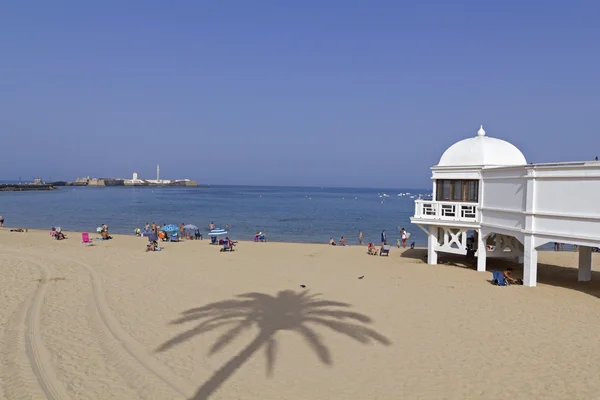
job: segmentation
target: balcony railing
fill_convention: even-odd
[[[477,222],[479,219],[477,203],[453,202],[445,202],[426,200],[415,200],[415,213],[414,218],[441,220],[464,222]]]

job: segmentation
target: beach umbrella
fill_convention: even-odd
[[[174,232],[179,231],[179,227],[176,226],[172,224],[168,224],[168,225],[162,227],[160,230],[167,232]]]
[[[213,229],[207,234],[210,236],[217,236],[226,235],[228,232],[226,230],[222,229]]]
[[[188,224],[184,226],[184,229],[187,230],[198,230],[198,227],[192,224]]]

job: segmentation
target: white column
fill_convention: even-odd
[[[532,287],[536,286],[537,280],[537,251],[535,247],[535,239],[533,235],[526,235],[524,239],[524,255],[523,278],[523,282],[524,286]]]
[[[433,265],[437,264],[437,253],[436,249],[438,245],[437,235],[438,231],[438,226],[428,226],[429,233],[428,242],[428,263]]]
[[[481,228],[477,232],[477,271],[482,272],[486,272],[486,266],[487,252],[486,241],[482,233]]]
[[[579,246],[579,262],[578,277],[578,281],[591,281],[592,252],[592,248],[588,246]]]

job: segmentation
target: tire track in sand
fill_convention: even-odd
[[[67,261],[78,265],[86,270],[90,274],[95,305],[100,319],[107,330],[120,345],[122,349],[120,355],[118,351],[113,353],[121,358],[120,363],[125,363],[126,361],[122,359],[122,351],[125,350],[134,360],[179,394],[187,398],[191,398],[195,392],[195,387],[185,380],[176,375],[166,366],[148,354],[146,348],[134,340],[120,325],[116,318],[112,313],[104,295],[104,291],[101,279],[93,267],[85,263],[72,259]]]
[[[96,310],[100,320],[103,326],[118,343],[120,348],[108,345],[109,354],[114,357],[117,365],[121,370],[127,368],[128,362],[125,358],[125,354],[129,354],[136,362],[169,387],[180,395],[188,398],[192,398],[197,388],[186,380],[176,375],[166,366],[148,354],[147,349],[132,338],[120,325],[118,321],[112,313],[104,295],[104,291],[102,281],[96,270],[91,266],[83,262],[69,258],[60,257],[55,255],[42,255],[46,258],[52,258],[60,260],[66,264],[71,263],[79,266],[88,272],[92,284],[93,298]],[[135,382],[139,382],[142,378],[129,368],[126,374],[129,377]]]
[[[50,353],[44,345],[41,335],[39,318],[43,300],[47,285],[40,282],[31,297],[23,303],[12,316],[7,327],[7,363],[9,376],[6,383],[19,382],[20,386],[15,386],[22,390],[13,398],[35,398],[41,395],[45,398],[52,400],[68,399],[69,397],[62,383],[57,379]],[[50,269],[35,260],[16,256],[10,256],[16,260],[34,265],[41,271],[41,279],[47,280],[50,275]],[[22,359],[24,353],[29,365]]]

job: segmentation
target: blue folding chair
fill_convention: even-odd
[[[492,271],[493,277],[493,283],[498,286],[508,286],[508,285],[505,279],[502,271],[494,270]]]

